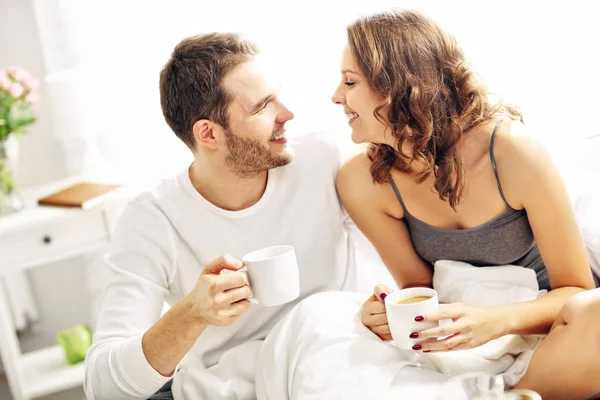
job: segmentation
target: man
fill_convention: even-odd
[[[99,317],[93,345],[86,358],[85,390],[88,399],[172,398],[202,400],[254,398],[254,364],[262,341],[271,329],[297,302],[313,293],[329,290],[354,289],[353,250],[344,231],[343,216],[334,185],[339,159],[334,147],[317,135],[302,136],[289,145],[284,124],[294,116],[281,102],[261,71],[255,45],[234,34],[209,34],[187,38],[177,45],[160,75],[160,95],[164,117],[174,132],[192,151],[195,161],[187,170],[134,200],[123,213],[102,263],[111,270],[112,276]],[[300,271],[300,298],[288,304],[274,307],[253,306],[247,299],[251,294],[240,260],[243,255],[257,248],[289,243],[295,247]],[[164,300],[172,307],[160,317]],[[223,270],[234,272],[220,275]]]

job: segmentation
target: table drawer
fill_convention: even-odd
[[[91,243],[109,239],[109,235],[103,216],[103,210],[92,210],[70,213],[59,218],[30,227],[26,227],[8,235],[3,235],[0,239],[0,266],[10,266],[15,263],[44,262],[45,258],[52,257],[59,253],[73,250]]]

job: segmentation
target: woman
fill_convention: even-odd
[[[458,304],[443,305],[437,313],[417,317],[421,322],[452,318],[451,326],[412,333],[412,338],[449,338],[414,346],[417,351],[446,351],[473,348],[507,334],[543,334],[555,327],[533,357],[528,372],[519,385],[538,391],[546,398],[587,398],[600,392],[597,376],[600,372],[600,324],[597,318],[583,318],[586,309],[600,307],[599,293],[589,291],[574,298],[563,308],[568,298],[594,286],[584,247],[564,185],[548,156],[536,143],[524,137],[511,136],[511,131],[523,121],[520,111],[513,107],[489,101],[488,93],[465,62],[465,57],[453,38],[425,16],[413,11],[392,11],[361,18],[348,27],[348,42],[342,57],[342,79],[332,98],[334,103],[342,105],[349,119],[353,142],[369,144],[344,164],[338,176],[338,190],[345,206],[357,225],[377,249],[398,287],[432,286],[433,262],[442,259],[465,261],[477,266],[512,264],[535,270],[540,288],[551,291],[535,301],[495,307]],[[361,309],[363,323],[383,339],[391,339],[383,301],[390,289],[380,285]],[[547,379],[560,372],[562,379]]]

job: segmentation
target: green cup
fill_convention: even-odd
[[[62,347],[64,351],[67,364],[72,365],[77,364],[85,360],[86,353],[92,344],[92,332],[89,326],[81,324],[63,330],[57,333],[57,338],[59,343]]]

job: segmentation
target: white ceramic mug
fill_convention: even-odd
[[[280,245],[257,250],[247,254],[242,258],[247,274],[250,288],[254,294],[249,300],[262,306],[274,306],[283,304],[291,301],[295,299],[299,296],[299,272],[294,247],[290,245]]]
[[[433,289],[422,287],[404,289],[388,294],[385,300],[386,313],[392,337],[395,345],[400,348],[404,349],[411,350],[414,345],[426,341],[422,339],[411,339],[409,334],[416,332],[432,328],[439,326],[438,322],[416,322],[414,318],[429,312],[435,311],[439,308],[437,292]],[[419,296],[430,297],[426,300],[407,304],[398,304],[400,301]],[[436,339],[427,339],[429,341]]]

